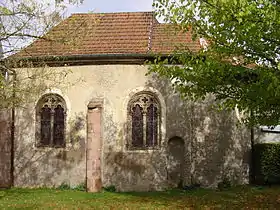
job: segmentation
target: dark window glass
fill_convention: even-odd
[[[64,144],[64,109],[60,106],[62,105],[58,105],[54,110],[53,135],[53,144],[56,146],[63,146]]]
[[[41,145],[45,146],[50,144],[51,134],[51,108],[49,108],[46,104],[41,110],[41,137],[40,141]]]
[[[143,146],[143,108],[139,107],[141,106],[137,104],[137,105],[133,107],[132,112],[132,146],[136,147]]]
[[[38,146],[61,147],[65,147],[65,121],[66,117],[65,113],[66,107],[63,98],[56,94],[46,94],[38,101],[36,109],[36,119],[38,120],[36,123],[36,138],[38,141]]]
[[[149,146],[153,146],[157,145],[157,141],[158,135],[157,137],[158,123],[158,112],[157,107],[155,107],[152,103],[147,109],[146,134],[146,145]]]
[[[131,120],[128,131],[131,136],[128,142],[128,146],[132,146],[132,148],[139,147],[139,149],[150,148],[156,146],[160,144],[160,130],[159,132],[160,124],[160,114],[161,110],[159,109],[160,105],[156,97],[151,94],[147,92],[143,92],[136,95],[132,98],[129,104],[129,120]]]

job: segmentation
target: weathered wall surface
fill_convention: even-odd
[[[0,111],[0,188],[6,188],[11,186],[11,158],[11,126],[11,110],[7,109],[3,109],[1,110]]]
[[[177,94],[172,93],[172,90],[166,82],[154,76],[147,84],[152,85],[163,94],[166,102],[166,139],[168,140],[175,136],[181,137],[185,142],[185,157],[183,177],[184,184],[200,184],[206,187],[216,187],[218,183],[225,179],[230,180],[235,183],[242,184],[249,182],[249,169],[250,145],[250,133],[248,129],[237,125],[238,123],[234,113],[223,112],[219,112],[213,109],[214,99],[210,97],[203,102],[197,103],[182,101]]]
[[[62,94],[67,104],[67,149],[35,148],[35,105],[41,93],[32,98],[29,103],[17,110],[16,115],[15,182],[16,186],[56,186],[65,181],[73,186],[84,182],[86,178],[86,124],[87,106],[91,100],[103,100],[102,117],[102,152],[101,165],[103,186],[114,185],[119,191],[131,191],[162,190],[169,186],[168,173],[168,152],[167,147],[169,139],[176,136],[182,138],[185,146],[183,180],[184,184],[199,183],[205,186],[214,186],[225,177],[240,183],[247,183],[248,179],[249,142],[250,142],[249,132],[242,128],[236,126],[235,116],[224,112],[218,113],[211,109],[211,99],[202,103],[196,104],[182,101],[173,91],[169,83],[159,78],[155,75],[148,77],[144,75],[147,71],[147,66],[125,65],[99,65],[94,66],[64,67],[57,68],[57,71],[72,70],[64,79],[72,85],[64,85],[60,83],[53,85],[46,85],[47,91]],[[152,90],[160,97],[163,108],[162,144],[160,150],[136,151],[127,151],[126,146],[126,114],[129,97],[138,90]]]

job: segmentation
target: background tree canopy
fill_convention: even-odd
[[[2,0],[0,3],[0,102],[0,109],[5,108],[9,108],[18,104],[23,100],[23,95],[28,94],[35,93],[46,87],[43,85],[37,85],[44,79],[52,77],[51,80],[58,78],[58,75],[51,71],[47,71],[43,68],[39,69],[34,73],[25,78],[16,79],[16,71],[8,64],[4,60],[9,56],[21,50],[28,45],[35,39],[44,38],[44,34],[61,21],[66,11],[67,4],[80,4],[84,0],[6,0]],[[10,56],[9,63],[13,62],[13,60]],[[34,82],[29,82],[31,77]],[[65,75],[65,72],[60,73]]]
[[[165,65],[167,61],[158,59],[155,65],[151,65],[150,70],[175,81],[174,85],[183,97],[196,101],[203,99],[209,94],[214,95],[220,108],[227,109],[234,109],[235,107],[244,112],[243,122],[250,125],[274,125],[279,124],[280,117],[280,0],[178,0],[154,0],[154,6],[159,17],[164,17],[165,21],[171,23],[178,24],[179,28],[186,31],[191,30],[194,40],[203,37],[207,42],[207,47],[202,48],[199,52],[183,51],[178,51],[172,56],[171,61],[181,65]]]
[[[4,0],[0,2],[0,41],[4,50],[3,50],[2,54],[12,54],[31,43],[32,39],[36,38],[40,38],[55,25],[62,20],[63,15],[66,10],[66,6],[70,4],[78,4],[82,2],[82,0],[43,0],[45,1],[37,0]]]

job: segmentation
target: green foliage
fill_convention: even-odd
[[[219,190],[230,189],[228,188],[232,187],[232,183],[231,182],[228,178],[224,177],[221,182],[219,182],[217,187],[218,187]]]
[[[74,190],[81,191],[86,191],[86,183],[84,182],[82,183],[81,183],[73,188]]]
[[[86,183],[84,182],[77,185],[78,186],[71,187],[70,184],[69,184],[65,182],[62,182],[64,183],[60,183],[62,184],[60,185],[55,189],[62,190],[73,190],[82,191],[86,191]]]
[[[256,144],[254,148],[254,174],[256,181],[257,184],[280,184],[280,144],[278,143],[264,143],[262,144]]]
[[[186,191],[195,190],[199,189],[200,187],[201,189],[201,184],[199,183],[192,183],[194,184],[183,186],[182,188],[178,188],[178,189],[182,189]]]
[[[80,4],[83,0],[52,0],[48,1],[28,0],[6,0],[1,2],[0,9],[0,102],[0,109],[5,108],[9,108],[24,104],[23,101],[27,99],[26,95],[30,99],[30,95],[37,98],[43,92],[47,89],[46,81],[51,81],[58,80],[60,82],[66,75],[65,73],[55,72],[51,70],[46,73],[46,66],[44,62],[38,63],[38,70],[33,72],[24,72],[16,68],[25,63],[26,67],[35,67],[27,61],[19,62],[10,55],[19,51],[35,39],[42,38],[43,35],[59,22],[61,21],[66,9],[66,5],[73,4]],[[50,40],[50,38],[47,39],[44,35],[44,40]],[[49,84],[50,87],[55,85]],[[9,56],[9,60],[5,58]],[[53,83],[57,85],[57,81]]]
[[[0,9],[0,42],[4,47],[3,53],[0,49],[1,54],[8,55],[15,53],[23,47],[30,44],[30,42],[36,38],[40,38],[55,25],[62,20],[63,15],[66,11],[67,5],[72,4],[79,4],[83,2],[83,0],[51,0],[47,1],[29,0],[7,0],[1,2]]]
[[[111,192],[116,192],[116,187],[113,185],[109,185],[111,186],[103,187],[104,191]]]
[[[164,17],[167,22],[178,24],[182,30],[187,31],[191,30],[194,40],[202,37],[207,40],[208,46],[197,52],[179,50],[174,53],[169,61],[172,64],[181,64],[179,65],[167,65],[167,60],[157,59],[154,65],[150,65],[150,71],[159,73],[161,76],[166,77],[173,81],[176,89],[181,93],[184,98],[190,99],[195,101],[203,99],[210,93],[215,96],[219,104],[218,108],[231,110],[237,107],[244,112],[243,122],[252,125],[274,125],[279,123],[280,115],[280,76],[279,72],[280,48],[280,5],[279,1],[263,0],[183,0],[179,1],[171,0],[157,0],[153,3],[157,11],[158,15]]]
[[[57,189],[62,190],[70,190],[71,188],[69,184],[65,182],[62,182],[57,188]]]

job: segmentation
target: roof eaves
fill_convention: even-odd
[[[24,57],[18,58],[11,60],[12,65],[20,68],[28,66],[31,62],[33,66],[47,65],[50,66],[58,66],[79,65],[102,64],[108,64],[106,65],[115,64],[145,64],[145,62],[149,60],[153,60],[157,55],[152,53],[139,54],[135,53],[130,53],[126,54],[92,54],[78,55],[56,56],[50,56]],[[167,57],[170,55],[164,55],[163,53],[162,57]],[[9,59],[7,57],[6,62],[9,62]]]

